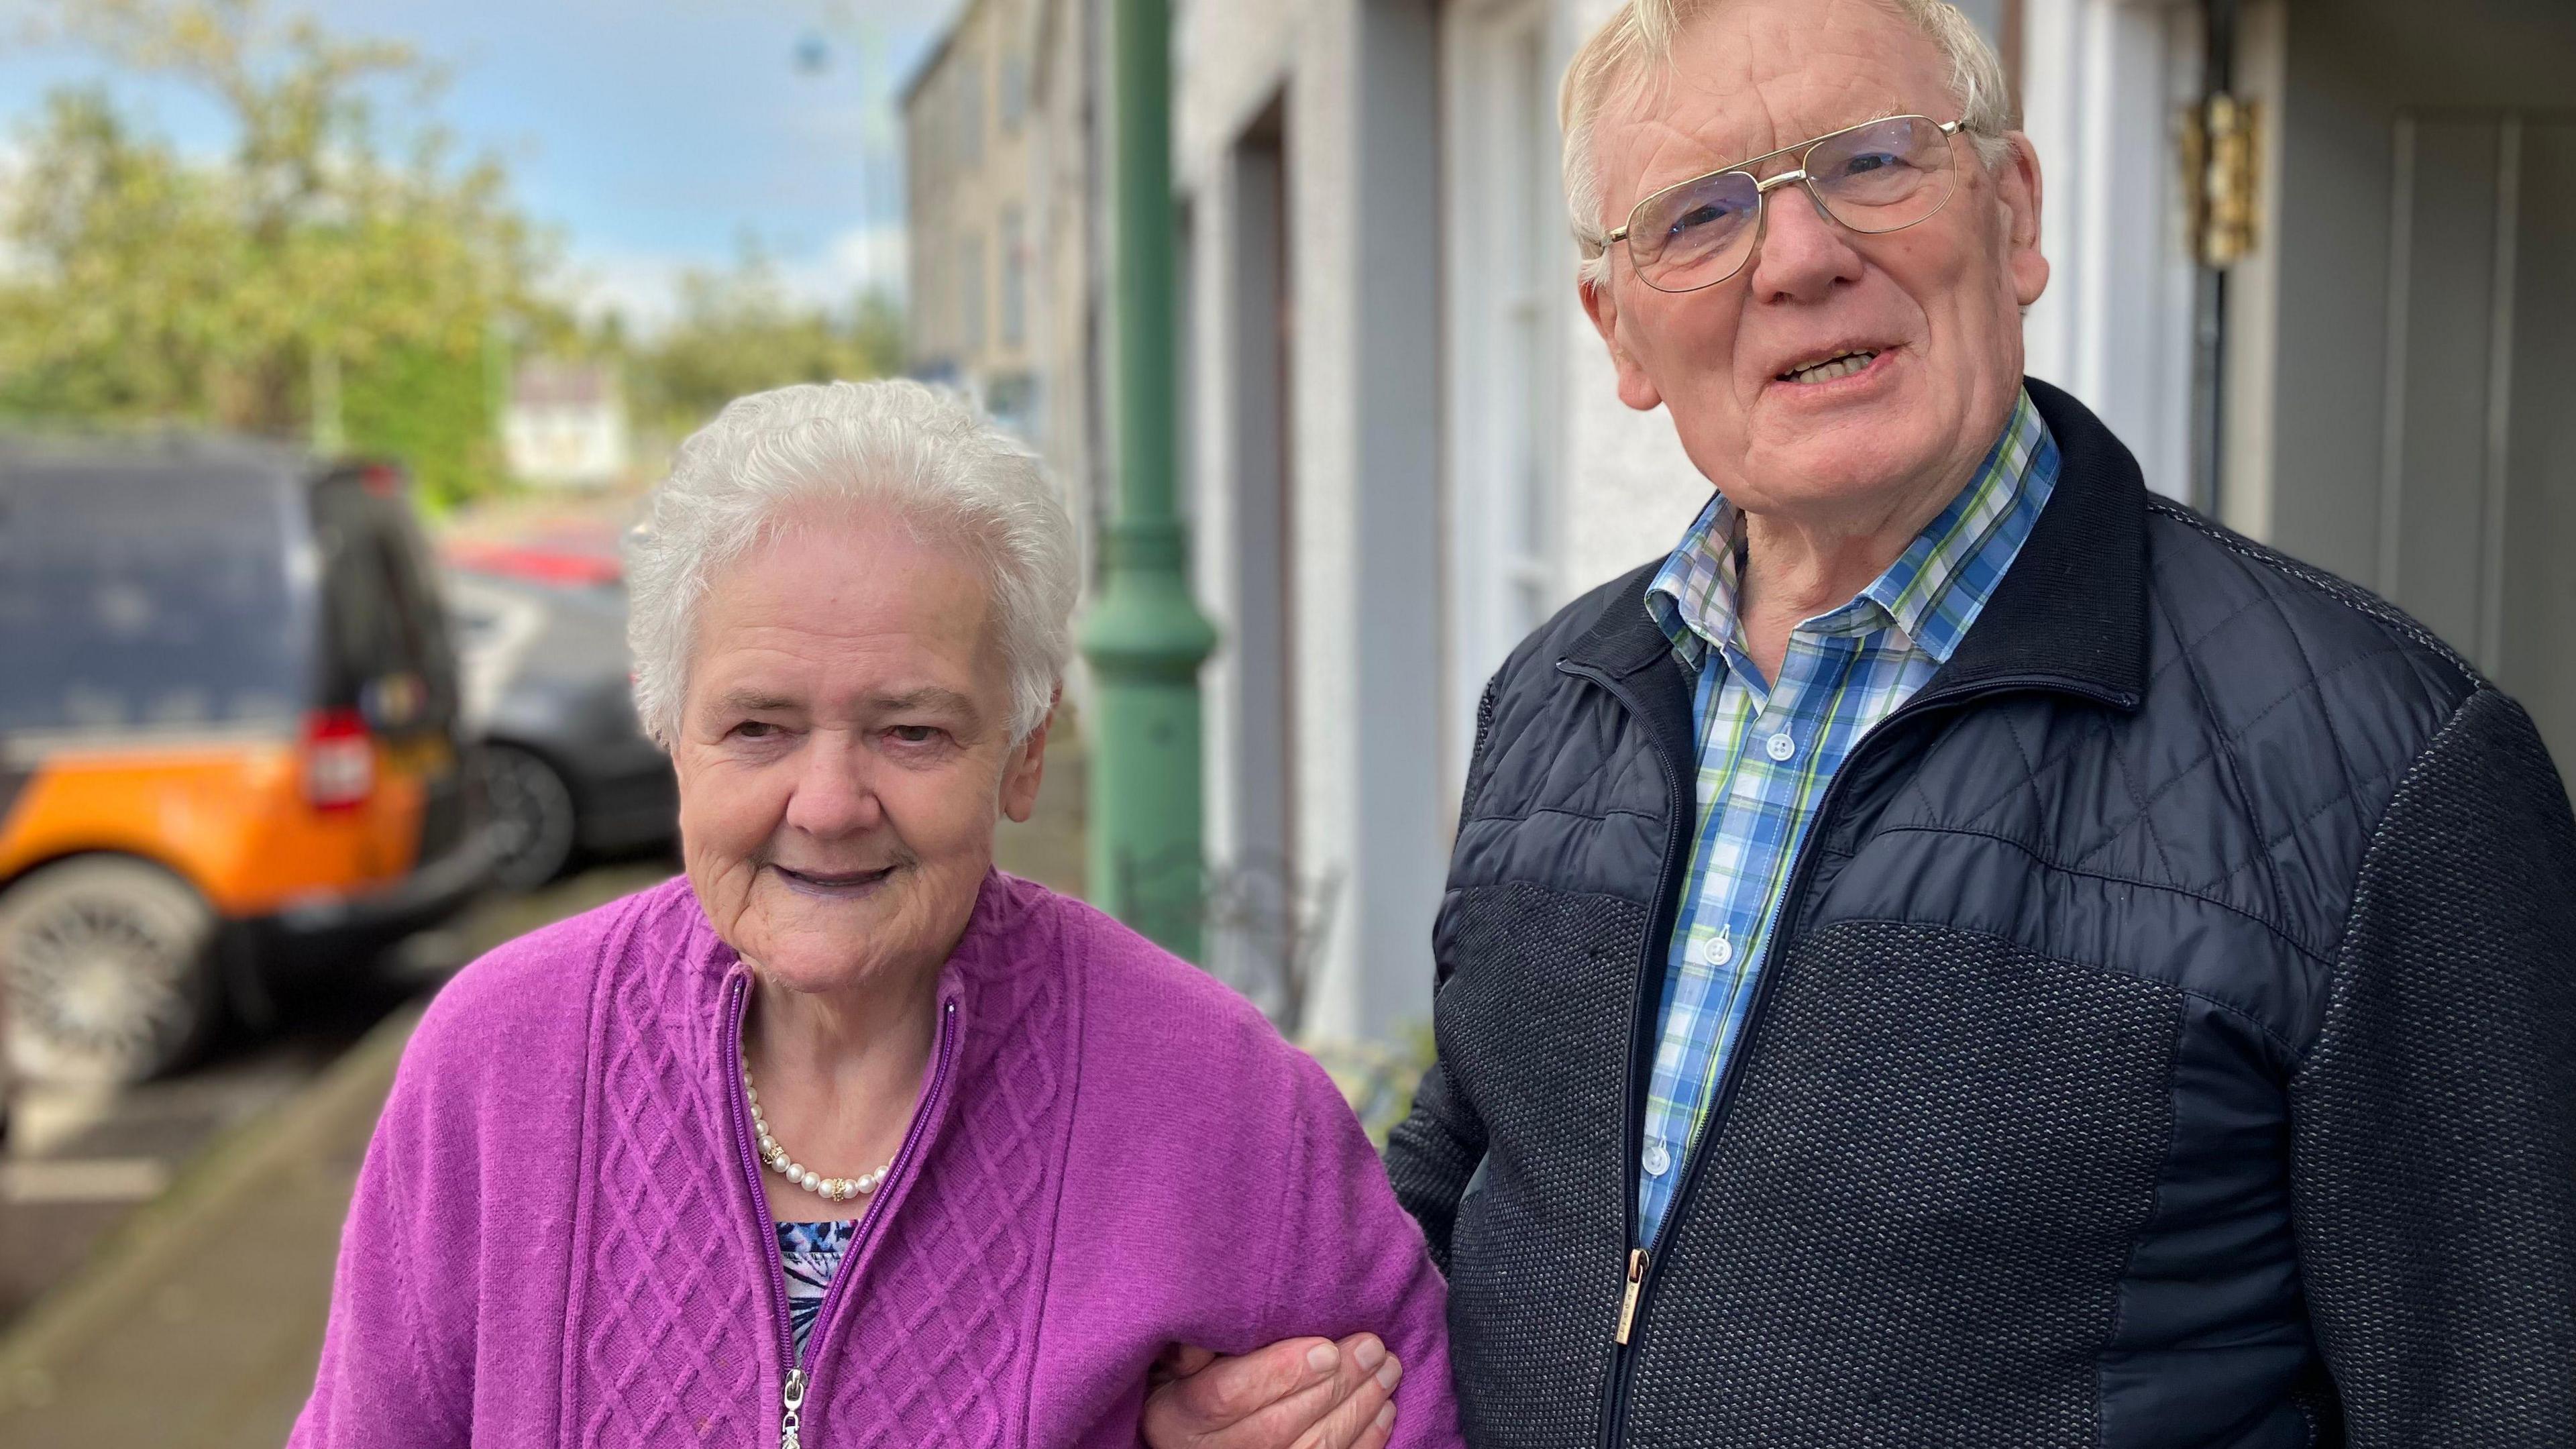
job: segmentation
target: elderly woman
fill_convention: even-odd
[[[1440,1279],[1358,1126],[1324,1074],[1223,987],[1083,905],[992,869],[996,822],[1030,814],[1066,656],[1075,567],[1069,520],[1031,458],[954,402],[911,383],[793,387],[740,400],[685,444],[631,552],[638,709],[676,763],[686,877],[519,939],[471,966],[439,996],[410,1046],[363,1168],[345,1235],[318,1382],[292,1442],[310,1445],[1135,1445],[1156,1361],[1178,1343],[1235,1351],[1309,1334],[1291,1368],[1321,1400],[1360,1386],[1370,1442],[1453,1443]]]

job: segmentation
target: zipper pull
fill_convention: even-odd
[[[1625,1346],[1629,1341],[1642,1287],[1642,1280],[1648,1261],[1648,1253],[1643,1249],[1634,1249],[1627,1258],[1626,1283],[1614,1343]]]
[[[781,1428],[781,1449],[800,1449],[801,1407],[806,1395],[807,1375],[801,1368],[792,1369],[787,1376],[784,1388]]]

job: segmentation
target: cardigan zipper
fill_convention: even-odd
[[[743,1098],[738,1090],[730,1091],[730,1115],[760,1242],[772,1249],[763,1256],[777,1331],[781,1362],[787,1369],[781,1392],[780,1449],[802,1449],[805,1403],[811,1396],[813,1380],[796,1349],[787,1302],[783,1263],[775,1249],[776,1230],[764,1205],[757,1156],[747,1126]],[[953,1056],[956,1002],[943,1002],[931,1078],[878,1192],[890,1192],[901,1179],[938,1105]],[[818,1366],[836,1307],[849,1283],[859,1276],[866,1249],[876,1238],[882,1216],[873,1201],[818,1308],[810,1349]],[[735,981],[731,1021],[731,1084],[740,1080],[742,1028],[748,1005],[748,977]]]
[[[1956,689],[1923,692],[1878,722],[1856,742],[1827,786],[1794,861],[1778,907],[1761,974],[1717,1096],[1692,1141],[1680,1183],[1665,1213],[1664,1229],[1673,1230],[1697,1187],[1708,1149],[1731,1106],[1741,1072],[1738,1065],[1753,1046],[1778,969],[1794,944],[1801,897],[1810,884],[1833,811],[1866,752],[1894,733],[1893,727],[1939,710],[1975,703],[2000,695],[2043,689],[2063,690],[2122,708],[2135,707],[2135,697],[2107,694],[2061,676],[2028,674],[1999,677]],[[1643,1249],[1632,1249],[1614,1353],[1602,1449],[1616,1449],[1624,1442],[1626,1405],[1635,1367],[1635,1341],[1642,1332],[1654,1300],[1654,1262]],[[1634,1240],[1636,1162],[1632,1160],[1622,1187]],[[1630,1120],[1630,1159],[1636,1156],[1634,1120]],[[1633,712],[1641,714],[1620,690],[1612,690]]]

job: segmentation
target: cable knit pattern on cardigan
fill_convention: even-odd
[[[802,1445],[1134,1446],[1150,1361],[1175,1340],[1238,1353],[1284,1337],[1379,1331],[1405,1362],[1396,1444],[1454,1445],[1440,1277],[1330,1080],[1235,995],[1084,905],[995,874],[941,982],[942,1029],[909,1160],[882,1192],[841,1270],[850,1279],[813,1333]],[[443,991],[409,1048],[364,1167],[346,1231],[318,1381],[294,1445],[776,1444],[788,1361],[774,1238],[741,1156],[732,1033],[745,971],[679,879],[503,946]]]

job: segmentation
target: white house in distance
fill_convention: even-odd
[[[516,370],[501,425],[510,474],[526,483],[557,487],[604,487],[625,479],[632,462],[631,434],[623,393],[614,369],[602,363],[537,359],[523,363]]]
[[[1429,940],[1481,685],[1509,647],[1564,600],[1666,550],[1708,494],[1660,416],[1627,413],[1572,291],[1573,250],[1561,212],[1554,93],[1565,61],[1610,0],[1184,0],[1176,19],[1176,173],[1187,221],[1190,494],[1198,597],[1225,635],[1207,673],[1209,850],[1220,862],[1270,862],[1326,903],[1304,1027],[1325,1036],[1385,1036],[1428,1016]],[[2576,422],[2576,267],[2576,177],[2576,5],[2542,0],[1986,0],[1964,7],[2000,41],[2048,175],[2045,239],[2056,276],[2027,323],[2032,371],[2081,395],[2134,447],[2152,486],[2385,593],[2427,619],[2529,703],[2564,760],[2576,756]],[[2252,103],[2250,146],[2190,145],[2212,90]],[[2212,220],[2236,231],[2211,251]]]

